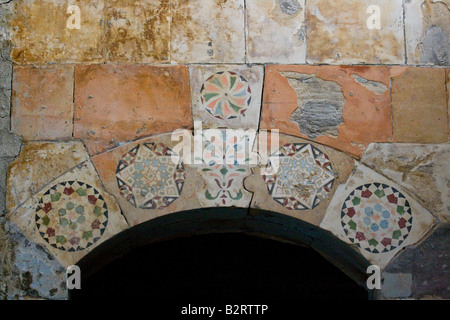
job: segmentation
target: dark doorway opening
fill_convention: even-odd
[[[274,301],[321,299],[326,300],[368,300],[368,292],[354,281],[312,249],[244,234],[226,233],[194,236],[189,238],[180,238],[133,248],[125,255],[107,264],[97,271],[82,279],[82,290],[71,290],[71,300],[103,299],[144,299],[167,300],[184,302],[191,301]]]

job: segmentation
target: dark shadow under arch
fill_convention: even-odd
[[[274,252],[292,252],[288,254],[306,255],[309,259],[324,260],[317,253],[339,269],[337,273],[342,273],[345,278],[349,277],[353,280],[355,295],[348,295],[348,299],[362,298],[361,291],[364,291],[367,276],[366,271],[370,263],[356,251],[329,232],[297,219],[277,213],[259,210],[252,210],[236,208],[209,208],[175,213],[154,219],[129,229],[104,242],[77,263],[82,272],[82,283],[89,285],[96,283],[90,279],[101,274],[102,270],[110,272],[114,265],[119,266],[127,261],[118,262],[122,258],[137,261],[139,255],[153,254],[152,247],[160,251],[169,248],[177,250],[177,247],[194,246],[200,251],[205,249],[202,243],[223,243],[227,241],[235,244],[241,241],[244,250],[249,250],[249,245],[258,246],[264,242],[264,246],[271,246]],[[70,292],[70,298],[77,299],[89,296],[81,291]],[[375,298],[376,293],[366,291],[366,297],[371,299]],[[254,236],[278,241],[264,240],[246,236]],[[318,272],[335,272],[331,269],[322,269]],[[336,299],[346,299],[346,296],[336,296]],[[283,247],[279,242],[290,244]],[[321,296],[315,295],[309,297],[316,298]],[[271,256],[272,260],[279,256]],[[337,279],[341,276],[334,274]],[[291,245],[301,246],[296,248]],[[252,260],[257,259],[257,254]],[[136,282],[136,279],[129,278]]]

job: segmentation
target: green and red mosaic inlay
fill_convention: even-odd
[[[343,205],[341,213],[341,223],[344,230],[350,241],[365,250],[374,253],[384,253],[393,250],[401,245],[406,239],[411,231],[413,218],[411,208],[409,202],[401,192],[394,188],[385,184],[379,183],[369,183],[361,186],[357,188],[348,196]]]
[[[239,118],[241,116],[245,113],[250,105],[252,97],[251,89],[247,81],[244,77],[232,72],[225,71],[227,72],[219,72],[209,77],[203,85],[201,91],[201,101],[207,112],[214,117],[223,120]]]
[[[105,201],[102,195],[93,187],[88,184],[77,181],[67,181],[56,185],[49,189],[39,200],[39,204],[36,210],[35,220],[37,229],[42,238],[52,246],[60,250],[72,252],[86,249],[98,241],[105,231],[108,221],[108,209]]]

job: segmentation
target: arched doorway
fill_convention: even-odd
[[[156,219],[130,229],[101,245],[79,262],[82,273],[82,290],[71,291],[70,298],[76,300],[103,298],[131,299],[144,298],[177,301],[247,301],[252,299],[268,301],[318,299],[349,300],[364,300],[371,297],[363,286],[365,277],[364,271],[368,263],[353,250],[323,230],[296,219],[275,213],[258,211],[248,214],[247,210],[221,208],[197,210],[178,213]]]

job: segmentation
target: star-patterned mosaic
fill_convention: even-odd
[[[135,207],[142,209],[162,209],[167,207],[177,200],[182,192],[186,177],[184,165],[180,162],[177,163],[172,160],[177,156],[173,151],[162,143],[144,143],[135,147],[123,155],[117,167],[116,173],[116,177],[121,196]]]
[[[277,203],[290,210],[308,210],[316,208],[322,200],[328,199],[335,180],[335,174],[330,160],[328,156],[317,148],[310,144],[302,143],[287,144],[269,158],[269,167],[276,156],[279,160],[279,169],[276,174],[263,176],[269,193]]]

